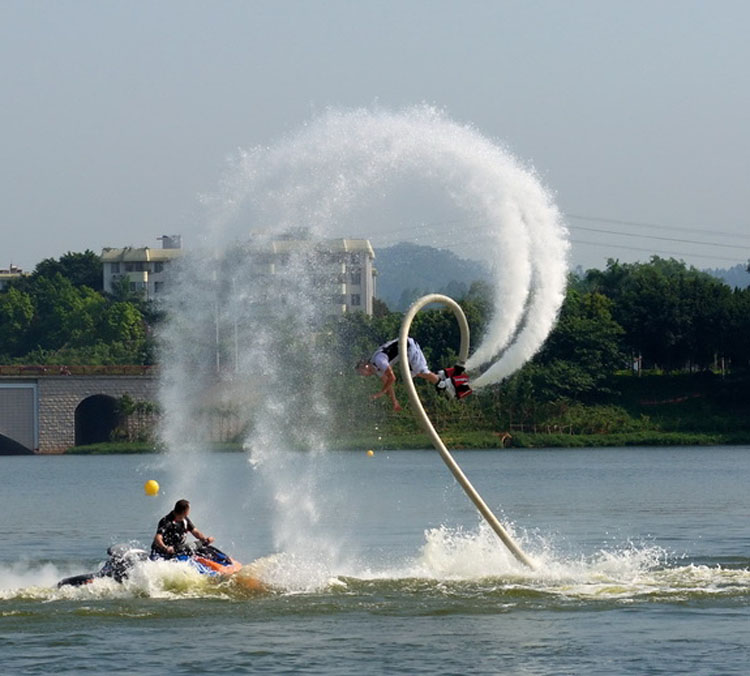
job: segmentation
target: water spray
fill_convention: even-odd
[[[415,106],[396,111],[377,109],[329,110],[275,143],[243,150],[234,155],[216,193],[202,196],[206,220],[190,256],[183,257],[165,305],[170,313],[161,333],[161,402],[164,412],[160,435],[170,453],[170,489],[185,495],[203,489],[197,482],[211,468],[205,450],[211,444],[212,411],[232,410],[245,433],[244,444],[253,467],[270,491],[275,505],[269,520],[277,550],[305,551],[331,536],[322,530],[323,489],[312,460],[290,455],[296,447],[323,453],[337,412],[324,396],[335,355],[317,344],[331,295],[317,287],[323,272],[301,252],[266,274],[245,255],[302,232],[310,244],[334,238],[363,238],[383,247],[392,238],[449,249],[462,258],[480,259],[492,268],[488,280],[493,306],[486,329],[466,361],[466,367],[482,374],[471,381],[475,391],[503,381],[535,354],[553,327],[565,295],[568,247],[567,230],[553,198],[533,169],[517,160],[506,148],[431,106]]]
[[[514,541],[473,486],[444,444],[425,411],[412,379],[408,359],[400,359],[403,377],[407,387],[409,399],[416,417],[428,434],[441,457],[463,489],[490,526],[517,560],[529,568],[534,570],[534,566],[529,558]],[[429,294],[415,301],[405,315],[402,321],[399,339],[399,355],[407,355],[407,341],[412,322],[418,311],[429,304],[438,303],[445,305],[454,312],[460,328],[460,345],[457,363],[463,367],[468,357],[470,334],[468,323],[464,313],[459,304],[449,297],[441,294]]]

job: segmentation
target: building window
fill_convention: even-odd
[[[351,306],[360,306],[361,304],[361,298],[360,294],[351,294]]]
[[[120,266],[119,262],[117,263],[111,263],[111,267],[110,270],[111,274],[119,274],[120,270]]]
[[[161,293],[163,288],[163,282],[158,282],[158,281],[154,283],[154,293],[157,294]]]
[[[164,263],[162,262],[155,262],[154,265],[154,273],[160,273],[162,272],[164,267]]]
[[[357,285],[361,284],[361,273],[362,275],[361,267],[357,266],[351,266],[349,272],[350,280],[350,284]]]

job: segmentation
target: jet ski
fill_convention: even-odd
[[[194,567],[202,574],[212,576],[229,576],[241,570],[242,564],[210,544],[198,543],[192,543],[178,552],[170,561],[185,561]]]
[[[149,554],[146,550],[127,544],[118,544],[111,547],[107,550],[108,558],[99,571],[65,578],[58,583],[58,587],[67,586],[81,586],[90,583],[99,578],[111,578],[120,583],[127,578],[134,566],[150,559]],[[228,576],[238,572],[243,565],[218,549],[208,544],[200,543],[192,543],[187,545],[168,561],[185,562],[192,566],[201,574],[214,577]]]

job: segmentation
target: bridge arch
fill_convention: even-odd
[[[28,448],[17,441],[0,433],[0,456],[7,455],[20,455],[33,454],[33,450]]]
[[[137,402],[156,402],[158,398],[158,381],[156,373],[145,373],[141,375],[92,373],[84,374],[85,369],[95,370],[100,367],[77,367],[83,372],[70,375],[45,371],[34,375],[22,374],[7,375],[0,366],[0,434],[37,453],[62,453],[79,442],[86,444],[109,440],[111,432],[120,422],[114,408],[125,394]]]
[[[117,401],[115,397],[103,394],[95,394],[85,398],[76,407],[74,416],[75,424],[75,445],[79,446],[111,441],[113,432],[121,422],[121,416],[118,410]]]

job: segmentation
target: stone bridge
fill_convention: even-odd
[[[73,446],[108,441],[111,433],[118,425],[117,400],[126,394],[136,401],[157,402],[157,375],[148,373],[136,375],[93,375],[61,374],[45,375],[0,375],[0,455],[11,453],[61,453]]]

